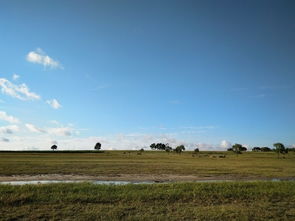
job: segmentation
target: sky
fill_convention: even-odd
[[[158,142],[168,143],[174,147],[184,143],[188,149],[213,150],[224,150],[236,142],[250,148],[256,146],[270,146],[276,142],[281,142],[288,146],[295,146],[295,1],[252,0],[248,1],[232,0],[187,1],[162,0],[118,1],[108,0],[104,1],[74,0],[70,1],[52,0],[48,1],[30,0],[0,0],[0,150],[48,150],[52,144],[57,144],[60,150],[92,150],[96,142],[101,142],[103,149],[133,149],[148,148],[151,143]]]

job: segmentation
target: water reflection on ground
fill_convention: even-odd
[[[16,185],[37,184],[44,184],[65,183],[79,183],[86,182],[95,184],[100,185],[117,185],[138,184],[145,184],[166,183],[174,183],[176,182],[166,181],[117,181],[113,181],[93,180],[33,180],[29,181],[8,181],[0,182],[0,184]],[[190,182],[199,183],[207,183],[228,182],[236,182],[240,181],[245,182],[266,181],[278,182],[281,181],[295,181],[295,179],[285,179],[273,178],[275,179],[265,180],[200,180],[192,181]]]
[[[0,182],[0,184],[18,185],[35,184],[44,184],[63,183],[79,183],[86,182],[101,185],[118,185],[137,184],[150,184],[157,183],[154,181],[144,181],[140,182],[122,181],[101,181],[75,180],[33,180],[31,181],[14,181]]]

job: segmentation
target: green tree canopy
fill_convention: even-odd
[[[284,154],[287,153],[286,149],[284,145],[285,144],[279,143],[274,143],[273,146],[275,147],[275,151],[278,155],[278,159],[279,157],[280,154]]]
[[[101,143],[97,142],[94,148],[96,150],[100,150],[101,148]]]
[[[232,147],[232,151],[236,153],[237,154],[241,154],[241,153],[244,149],[246,147],[244,147],[240,144],[234,144]]]
[[[173,150],[177,153],[180,153],[185,150],[185,149],[184,145],[180,145],[178,146]]]
[[[53,151],[57,149],[57,145],[52,145],[51,148]]]

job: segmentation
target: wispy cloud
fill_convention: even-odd
[[[39,64],[43,65],[46,69],[46,67],[55,68],[59,68],[63,69],[63,66],[56,60],[55,60],[47,55],[41,48],[37,48],[35,51],[31,51],[27,54],[26,58],[28,62]]]
[[[231,88],[232,91],[245,91],[249,89],[250,88],[244,87],[234,87],[236,88]]]
[[[258,94],[250,97],[254,98],[261,99],[266,97],[266,94]]]
[[[16,74],[13,74],[12,79],[16,81],[17,80],[21,77],[20,76]]]
[[[19,119],[13,116],[9,115],[5,112],[4,111],[0,111],[0,120],[1,120],[11,123],[18,123],[20,122]]]
[[[53,100],[47,100],[46,103],[50,105],[52,108],[57,109],[61,108],[63,106],[55,99],[51,99]]]
[[[26,125],[25,123],[26,128],[31,132],[36,133],[47,133],[51,135],[62,136],[71,136],[73,134],[74,130],[74,128],[70,127],[62,127],[48,128],[44,129],[36,126],[32,124],[27,123]]]
[[[109,84],[100,84],[102,85],[98,85],[92,89],[90,90],[92,91],[96,91],[104,89],[111,87],[111,85]]]
[[[60,125],[62,124],[56,120],[51,120],[49,121],[51,124]]]
[[[258,89],[263,90],[275,90],[288,89],[292,87],[289,85],[261,85],[263,86],[259,86]]]
[[[180,128],[186,129],[201,130],[210,129],[214,129],[218,127],[216,126],[208,125],[210,126],[184,126]]]
[[[48,129],[48,133],[53,135],[62,136],[71,136],[73,133],[73,128],[69,127],[60,127],[56,128],[52,128]]]
[[[7,138],[4,137],[0,139],[2,140],[0,141],[5,142],[9,142],[11,141]]]
[[[19,131],[19,127],[16,125],[7,125],[9,126],[4,126],[0,127],[0,133],[9,134],[13,134],[15,132]]]
[[[18,99],[23,100],[38,100],[42,97],[41,96],[35,93],[30,91],[29,87],[25,84],[24,83],[22,84],[17,85],[12,83],[8,80],[4,78],[0,78],[0,83],[1,91],[2,93]]]
[[[26,128],[31,132],[40,133],[45,133],[47,132],[43,129],[39,128],[36,126],[32,124],[27,124],[29,123],[25,124]]]

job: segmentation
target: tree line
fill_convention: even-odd
[[[281,153],[282,154],[286,154],[290,151],[291,151],[295,152],[295,148],[286,148],[284,144],[280,143],[273,143],[274,149],[272,149],[268,147],[254,147],[253,146],[252,151],[257,152],[269,152],[273,151],[277,153],[279,159]],[[157,150],[169,152],[175,152],[180,154],[181,153],[186,150],[184,145],[179,145],[174,148],[172,148],[167,142],[166,144],[162,143],[152,143],[149,147],[153,150]],[[228,148],[227,151],[231,151],[237,154],[242,154],[242,152],[247,151],[247,148],[240,144],[235,143],[237,144],[232,145],[232,147]],[[95,150],[100,150],[102,146],[100,142],[97,142],[94,147]],[[50,147],[53,151],[57,149],[57,144],[56,146],[55,144]],[[194,151],[195,153],[199,152],[199,148],[195,148]],[[141,147],[140,152],[142,152],[145,150]]]
[[[290,151],[295,151],[295,148],[286,148],[284,144],[278,142],[273,144],[274,149],[272,149],[268,147],[254,147],[253,146],[252,151],[257,152],[269,152],[273,151],[277,153],[279,159],[281,153],[282,154],[286,154]],[[241,154],[243,151],[247,151],[247,148],[242,146],[241,144],[234,144],[232,147],[227,149],[227,151],[232,151],[237,154]]]
[[[184,145],[180,145],[173,149],[167,142],[167,144],[159,143],[155,144],[157,143],[152,143],[150,146],[151,149],[154,150],[162,150],[168,152],[175,151],[173,152],[179,153],[183,152],[185,150],[185,146]]]

